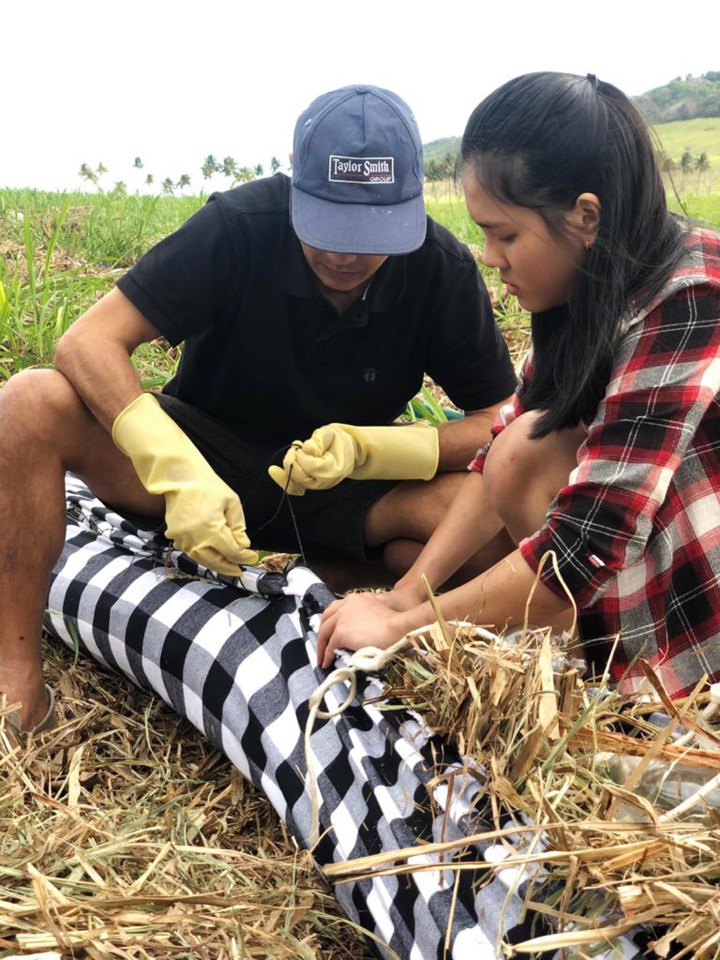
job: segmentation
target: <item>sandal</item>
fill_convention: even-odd
[[[9,726],[16,737],[22,737],[32,733],[35,734],[51,730],[56,725],[56,700],[54,690],[47,684],[44,686],[48,696],[48,707],[46,713],[39,723],[30,730],[23,730],[18,713],[14,712],[7,715],[5,719],[8,726]]]

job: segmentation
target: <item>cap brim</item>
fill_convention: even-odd
[[[314,197],[292,186],[291,217],[293,228],[301,241],[315,248],[336,253],[395,255],[409,253],[419,248],[424,241],[426,232],[426,215],[422,195],[399,204],[384,206],[361,204],[336,203]]]

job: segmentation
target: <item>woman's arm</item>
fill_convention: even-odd
[[[436,603],[444,620],[468,620],[489,626],[499,631],[508,626],[523,624],[529,603],[528,618],[530,623],[548,624],[571,607],[569,600],[562,600],[537,580],[535,574],[517,549],[485,573],[437,598]],[[435,621],[436,615],[429,601],[423,602],[406,611],[393,611],[373,594],[353,594],[332,604],[325,612],[318,635],[318,662],[325,668],[332,664],[336,650],[342,648],[355,650],[367,645],[386,648],[412,630]]]
[[[387,598],[390,605],[405,609],[422,601],[426,597],[421,577],[425,576],[433,589],[438,589],[471,557],[503,528],[502,522],[490,505],[482,475],[471,471],[463,483],[445,516],[408,572],[396,584],[392,594]]]

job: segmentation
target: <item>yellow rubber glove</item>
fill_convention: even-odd
[[[118,448],[130,458],[145,489],[152,494],[163,494],[166,504],[166,535],[181,550],[201,564],[223,574],[238,576],[242,572],[239,566],[257,564],[258,554],[252,550],[246,533],[244,513],[238,496],[213,470],[197,448],[175,422],[165,413],[155,397],[145,392],[131,402],[115,419],[112,429],[112,438]]]
[[[277,484],[293,495],[303,495],[306,490],[321,490],[333,487],[346,478],[358,480],[377,479],[431,479],[437,471],[439,456],[439,439],[437,429],[428,424],[418,423],[405,426],[358,426],[333,423],[316,429],[308,440],[295,442],[285,455],[282,467],[272,465],[267,472]]]

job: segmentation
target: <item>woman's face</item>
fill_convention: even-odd
[[[472,170],[468,168],[463,175],[463,184],[467,208],[472,218],[485,232],[485,245],[482,259],[486,266],[497,269],[509,293],[515,295],[522,306],[530,312],[538,313],[567,302],[577,281],[586,254],[585,239],[594,235],[585,229],[580,211],[572,210],[565,218],[567,227],[561,235],[554,234],[540,215],[529,208],[498,202],[485,191]]]

